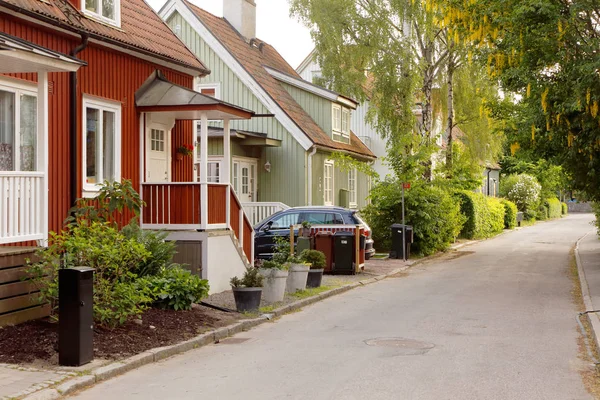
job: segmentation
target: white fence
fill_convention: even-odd
[[[44,239],[44,218],[46,218],[44,208],[44,172],[0,172],[0,244],[14,243],[18,242]]]
[[[259,222],[269,217],[277,212],[288,209],[291,207],[279,202],[254,202],[252,203],[242,203],[242,207],[244,208],[244,211],[250,220],[253,226]]]

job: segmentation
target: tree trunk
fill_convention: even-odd
[[[454,56],[450,53],[448,58],[447,69],[447,86],[448,90],[447,107],[448,112],[447,123],[447,129],[446,127],[447,135],[446,162],[447,178],[452,178],[453,170],[453,133],[454,119],[453,96],[453,88],[454,60]]]
[[[431,146],[432,142],[433,117],[432,102],[433,71],[433,66],[430,64],[425,70],[423,86],[423,92],[422,119],[423,139],[424,143],[427,147]],[[425,168],[424,177],[426,181],[431,181],[433,175],[432,166],[432,160],[431,157],[425,161]]]

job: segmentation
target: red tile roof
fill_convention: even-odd
[[[121,0],[121,28],[114,27],[87,17],[67,0],[51,0],[47,1],[33,0],[0,0],[0,6],[4,6],[21,11],[42,20],[47,19],[60,23],[64,28],[87,33],[100,39],[111,41],[117,45],[124,45],[158,57],[166,61],[206,74],[208,70],[180,40],[144,0]]]
[[[295,123],[311,140],[316,145],[333,150],[341,150],[353,153],[360,156],[371,158],[376,158],[369,148],[352,132],[350,144],[335,142],[293,98],[277,80],[268,73],[264,67],[269,67],[298,78],[302,79],[297,73],[272,46],[255,38],[252,46],[223,18],[219,18],[188,2],[184,1],[188,7],[234,57]]]

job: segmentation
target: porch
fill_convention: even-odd
[[[34,73],[38,75],[36,83],[4,76],[0,76],[0,245],[37,241],[42,245],[48,237],[48,115],[49,73],[58,72],[76,72],[85,62],[53,51],[4,33],[0,31],[0,75]]]
[[[232,232],[234,245],[242,255],[245,265],[254,264],[253,228],[231,183],[230,176],[231,152],[230,121],[236,119],[249,119],[255,116],[253,112],[173,84],[167,80],[157,70],[136,93],[136,104],[140,115],[140,150],[141,158],[140,195],[145,204],[140,215],[140,224],[143,229],[163,230],[172,232],[170,236],[176,240],[186,240],[201,241],[203,264],[208,266],[210,257],[208,246],[209,235],[203,233],[218,231]],[[187,139],[191,142],[176,148],[170,138],[171,130],[177,121],[200,121],[201,130],[199,141],[200,152],[197,182],[174,182],[171,175],[172,156],[179,156],[190,150],[190,157],[196,152],[193,148],[195,142],[193,134]],[[208,120],[223,120],[223,154],[222,177],[218,183],[210,182],[208,163]],[[183,164],[191,169],[195,167],[192,162]],[[203,268],[203,278],[208,273]]]

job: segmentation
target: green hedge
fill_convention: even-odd
[[[561,203],[562,213],[562,215],[567,215],[568,213],[568,206],[565,202]]]
[[[447,249],[460,233],[464,220],[459,207],[452,195],[445,190],[430,184],[418,184],[405,192],[406,222],[414,227],[414,241],[411,250],[414,254],[429,255]],[[391,224],[402,222],[401,215],[401,184],[396,181],[387,180],[376,185],[371,192],[371,204],[360,212],[373,231],[373,238],[378,251],[389,250],[391,243]]]
[[[482,194],[465,191],[456,193],[461,206],[461,212],[466,217],[466,221],[461,232],[461,236],[469,239],[490,237],[502,231],[504,228],[505,207],[498,199],[491,197],[487,197]]]
[[[548,209],[548,218],[552,219],[559,218],[561,217],[562,213],[562,208],[560,200],[556,198],[548,198],[550,199],[546,199],[544,204]]]
[[[549,210],[547,206],[545,205],[540,205],[538,208],[538,210],[536,216],[537,220],[543,221],[548,219],[549,217]]]
[[[514,203],[509,200],[505,199],[500,200],[503,205],[505,210],[504,221],[504,227],[507,229],[514,229],[517,224],[517,215],[518,211],[517,207]]]

